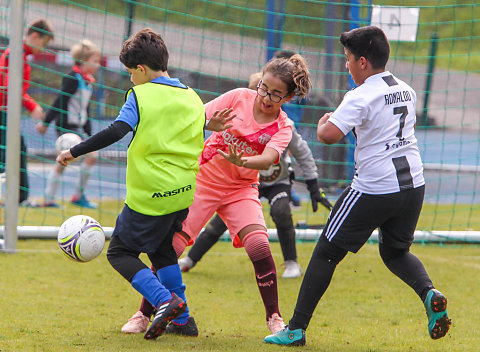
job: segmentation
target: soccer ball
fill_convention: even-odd
[[[62,251],[70,258],[79,262],[87,262],[97,257],[103,250],[105,242],[105,237],[104,232],[100,224],[94,219],[88,216],[82,215],[77,215],[69,218],[61,225],[58,234],[58,244]]]
[[[58,137],[55,143],[55,148],[57,152],[58,153],[59,153],[64,150],[69,149],[82,141],[82,139],[79,135],[72,133],[65,133]]]

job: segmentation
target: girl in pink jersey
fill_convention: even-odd
[[[205,141],[203,153],[200,157],[200,170],[197,176],[197,186],[194,198],[181,232],[174,235],[173,245],[179,258],[186,246],[192,244],[203,227],[216,212],[227,225],[235,247],[244,247],[253,264],[257,283],[266,311],[267,326],[273,334],[285,327],[284,322],[279,312],[276,269],[270,248],[260,201],[258,196],[259,170],[265,170],[278,161],[283,151],[291,140],[292,131],[285,112],[280,107],[296,95],[302,97],[306,96],[311,86],[308,68],[304,59],[299,55],[295,55],[288,59],[282,58],[273,59],[265,65],[256,91],[246,88],[238,88],[224,94],[205,105],[206,116],[214,116],[230,108],[236,116],[231,122],[233,126],[221,132],[215,132]],[[148,322],[151,312],[144,301],[140,312],[136,313],[121,330],[125,332],[141,332]],[[183,324],[176,324],[174,319],[165,332],[194,335],[191,331],[199,332],[191,327],[193,319],[189,319]],[[133,329],[129,329],[129,325],[135,325]]]

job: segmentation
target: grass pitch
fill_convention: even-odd
[[[140,296],[107,262],[105,254],[88,263],[76,263],[63,256],[55,240],[20,240],[17,254],[0,253],[0,267],[2,271],[2,282],[0,286],[0,351],[137,351],[290,351],[295,349],[263,344],[263,337],[269,333],[265,323],[264,309],[255,282],[252,265],[243,249],[235,249],[227,242],[219,242],[191,272],[184,274],[189,305],[201,332],[197,339],[164,335],[154,341],[145,341],[141,335],[125,335],[120,332],[121,325],[139,308]],[[424,263],[437,288],[449,299],[448,312],[454,323],[446,338],[434,341],[429,338],[423,305],[414,292],[386,269],[378,255],[376,244],[367,244],[357,255],[349,254],[338,267],[330,287],[318,305],[307,332],[307,346],[298,349],[304,351],[478,351],[480,318],[480,309],[478,303],[480,259],[478,246],[457,246],[413,245],[412,250]],[[286,321],[291,317],[302,279],[282,279],[282,259],[279,243],[272,243],[272,249],[279,274],[279,289],[280,309]],[[305,269],[315,243],[299,243],[297,247],[300,264]]]

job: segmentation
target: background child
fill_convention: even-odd
[[[37,54],[43,51],[54,38],[52,25],[46,19],[38,19],[31,23],[28,27],[24,41],[23,54],[23,80],[22,101],[23,107],[29,111],[32,119],[39,121],[43,120],[44,114],[42,107],[27,93],[30,83],[31,71],[31,67],[27,60],[27,56],[33,54]],[[7,102],[7,93],[9,77],[9,60],[10,48],[7,48],[0,58],[0,173],[5,171],[6,154]],[[27,150],[23,135],[21,135],[20,164],[20,192],[19,199],[20,205],[30,207],[39,205],[29,201],[29,186],[27,170]],[[18,120],[22,117],[18,115]]]
[[[346,67],[358,87],[347,93],[339,107],[332,113],[325,114],[318,123],[317,134],[320,142],[333,145],[354,128],[356,138],[355,163],[356,170],[352,183],[337,200],[312,255],[301,286],[293,316],[287,328],[265,338],[264,342],[282,345],[305,345],[305,333],[317,304],[327,289],[337,265],[350,251],[356,253],[365,243],[375,229],[379,228],[379,250],[381,258],[388,269],[411,287],[421,299],[427,312],[429,334],[434,340],[445,336],[451,323],[446,310],[447,301],[444,295],[435,289],[421,261],[410,252],[416,225],[422,208],[425,186],[422,163],[415,135],[416,113],[416,93],[411,87],[385,70],[390,51],[388,40],[380,27],[368,26],[343,33],[340,38],[346,57]]]
[[[89,117],[89,107],[93,89],[91,85],[95,82],[94,75],[100,66],[101,56],[100,50],[89,40],[83,40],[72,47],[70,52],[75,64],[71,71],[63,77],[61,90],[48,111],[44,121],[37,124],[36,128],[39,133],[45,134],[49,123],[55,120],[57,135],[59,136],[65,133],[75,133],[83,137],[91,135],[91,123]],[[91,173],[92,168],[97,159],[96,152],[87,154],[83,159],[82,165],[79,170],[79,177],[77,187],[71,201],[76,205],[88,208],[96,208],[95,204],[88,201],[84,192]],[[55,199],[65,167],[56,163],[48,178],[44,201],[42,207],[59,207]]]

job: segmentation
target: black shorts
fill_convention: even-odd
[[[127,247],[137,252],[148,253],[154,253],[167,237],[173,237],[174,232],[179,232],[182,228],[182,223],[188,215],[188,208],[169,214],[158,216],[145,215],[137,212],[125,205],[121,213],[117,218],[115,227],[111,237],[117,236]]]
[[[259,191],[259,198],[265,197],[264,198],[268,199],[270,206],[276,199],[287,197],[290,202],[291,200],[291,184],[285,184],[275,184],[268,186],[261,186],[260,184]]]
[[[326,225],[322,233],[322,237],[339,247],[352,252],[357,252],[369,238],[375,229],[379,227],[379,242],[394,248],[403,249],[408,249],[413,241],[414,233],[423,203],[425,186],[422,186],[395,193],[376,195],[362,193],[347,187],[335,204],[330,214]]]

